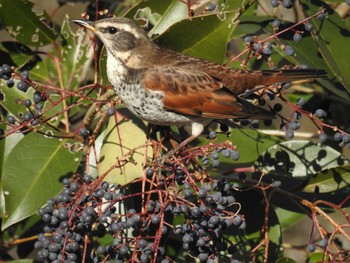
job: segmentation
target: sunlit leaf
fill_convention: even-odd
[[[30,216],[51,197],[59,192],[62,187],[61,181],[63,177],[70,176],[77,168],[80,161],[81,151],[77,152],[72,150],[72,147],[76,142],[66,139],[47,138],[40,134],[36,133],[32,133],[25,136],[13,149],[7,158],[3,167],[2,182],[3,190],[5,194],[6,216],[2,222],[2,230]]]
[[[153,151],[151,146],[143,146],[146,142],[146,128],[143,122],[137,119],[124,109],[125,110],[119,109],[118,112],[125,116],[131,117],[133,121],[124,119],[120,119],[117,124],[114,118],[110,118],[108,126],[104,132],[105,134],[103,145],[100,153],[98,169],[100,176],[107,174],[105,180],[123,185],[134,180],[142,176],[143,168],[147,160],[153,156]],[[126,157],[125,155],[126,160],[131,161],[121,168],[112,168],[120,162],[122,163],[123,156],[128,153],[129,153]],[[138,147],[141,147],[134,151],[132,150]],[[119,114],[117,115],[121,118]]]
[[[321,21],[314,19],[311,20],[317,33],[312,34],[314,40],[319,47],[324,60],[340,82],[344,85],[348,92],[350,92],[350,70],[348,66],[348,61],[344,55],[347,51],[347,47],[350,46],[350,28],[339,15],[335,10],[327,9],[327,18]],[[313,2],[302,0],[303,9],[302,9],[306,16],[311,16],[319,11],[320,7],[324,7],[324,3],[319,0],[311,1]]]
[[[3,23],[8,32],[18,41],[24,44],[32,46],[42,46],[51,43],[55,40],[58,35],[56,31],[52,27],[52,22],[46,12],[43,10],[36,13],[33,10],[34,4],[26,0],[13,0],[9,1],[5,0],[0,0],[0,16]]]
[[[333,168],[348,163],[348,160],[339,152],[328,146],[308,141],[301,140],[299,141],[287,141],[273,146],[261,155],[258,161],[258,165],[264,173],[268,173],[272,175],[276,175],[284,177],[308,177],[328,168]]]
[[[223,63],[226,55],[227,43],[236,25],[234,18],[237,12],[230,12],[225,14],[225,19],[221,20],[216,14],[206,16],[196,17],[190,20],[185,20],[178,23],[171,27],[170,30],[161,35],[161,36],[155,40],[162,46],[164,46],[176,51],[181,52],[193,56],[219,63]],[[197,29],[201,27],[201,31]]]
[[[308,183],[303,190],[305,192],[313,193],[315,188],[318,187],[320,193],[328,193],[338,191],[341,189],[346,190],[343,188],[348,188],[348,192],[350,193],[350,187],[349,189],[350,181],[350,165],[344,165],[346,166],[341,166],[333,168],[323,170],[315,175],[309,179]]]
[[[60,51],[61,51],[61,58],[60,68],[64,86],[67,89],[74,90],[77,86],[85,77],[87,68],[90,64],[93,57],[93,53],[89,45],[84,44],[84,38],[85,34],[83,29],[79,29],[74,35],[69,26],[69,19],[70,18],[66,17],[62,24],[61,33],[63,41]]]

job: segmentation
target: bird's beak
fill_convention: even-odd
[[[93,23],[92,21],[84,20],[73,20],[72,22],[79,25],[84,27],[94,32],[98,31],[97,30],[92,24]]]

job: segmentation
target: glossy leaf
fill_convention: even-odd
[[[65,89],[74,90],[77,86],[85,77],[86,67],[90,65],[93,57],[93,53],[89,45],[84,44],[84,36],[86,35],[82,29],[80,29],[74,34],[71,30],[69,26],[69,19],[70,18],[66,17],[63,22],[61,30],[61,34],[63,39],[60,51],[61,53],[61,63],[59,63],[63,81],[64,87]]]
[[[328,10],[327,18],[321,21],[314,19],[311,20],[317,31],[317,33],[312,35],[319,48],[324,60],[340,82],[344,85],[348,92],[350,92],[350,70],[348,66],[348,61],[344,55],[347,51],[347,49],[350,45],[350,28],[336,12],[332,10]],[[324,6],[323,2],[319,0],[311,1],[313,2],[302,0],[301,2],[303,6],[303,11],[306,16],[312,15],[318,12],[320,7]]]
[[[113,117],[110,118],[108,126],[104,132],[105,135],[100,154],[98,168],[99,176],[105,175],[105,173],[109,173],[104,179],[112,183],[117,183],[123,185],[141,177],[143,172],[143,168],[145,164],[144,161],[153,157],[152,146],[144,147],[143,145],[147,141],[145,132],[146,128],[143,122],[137,119],[124,109],[119,109],[118,114],[118,124]],[[124,157],[128,160],[131,161],[121,168],[113,168],[114,165],[118,165],[118,160],[131,150],[139,146],[143,146]],[[126,116],[131,118],[131,120],[127,120],[120,116]],[[144,159],[146,155],[148,159]]]
[[[23,105],[25,99],[29,99],[32,100],[35,91],[34,89],[30,87],[26,92],[20,91],[16,86],[19,81],[16,78],[15,82],[15,86],[9,89],[6,85],[6,81],[5,81],[1,79],[0,82],[0,91],[3,96],[3,98],[0,102],[1,106],[5,108],[9,113],[9,115],[14,115],[12,116],[16,117],[17,121],[21,121],[21,117],[19,116],[23,116],[25,113],[29,112],[27,108]]]
[[[55,94],[53,94],[49,96],[49,100],[46,100],[44,104],[44,109],[48,109],[43,113],[44,118],[49,120],[50,125],[52,125],[56,127],[60,124],[60,122],[63,118],[63,102],[61,98],[61,95]]]
[[[268,225],[269,247],[269,261],[274,262],[278,257],[282,256],[282,234],[277,215],[271,206],[268,215],[265,212],[265,203],[264,203],[261,195],[257,192],[253,190],[247,190],[235,195],[236,198],[239,203],[245,203],[240,212],[245,216],[247,226],[245,230],[244,242],[242,242],[243,239],[238,235],[233,236],[233,239],[238,247],[237,254],[243,254],[246,258],[245,251],[250,251],[257,246],[262,241],[261,230],[267,216],[268,216]],[[255,253],[257,262],[262,262],[264,257],[264,246],[261,246]],[[252,261],[247,258],[246,257],[247,262]]]
[[[341,166],[329,169],[325,169],[318,173],[314,176],[309,179],[308,183],[304,189],[303,187],[303,192],[313,193],[315,188],[318,187],[320,193],[330,193],[338,191],[341,189],[346,190],[343,188],[348,188],[347,191],[350,192],[349,186],[350,184],[350,165],[344,165],[346,166]]]
[[[166,30],[172,25],[180,20],[187,19],[188,15],[187,10],[187,5],[177,0],[165,0],[161,1],[155,0],[151,0],[147,1],[143,1],[128,11],[125,16],[131,19],[138,20],[147,18],[153,26],[152,30],[149,33],[150,36],[154,35],[161,34]]]
[[[270,147],[280,142],[280,139],[276,137],[261,133],[255,130],[251,129],[233,129],[230,134],[228,138],[226,134],[221,134],[217,133],[217,139],[213,142],[218,143],[229,141],[235,146],[240,155],[240,159],[236,161],[229,157],[227,158],[222,156],[220,151],[219,156],[220,165],[218,168],[214,168],[210,165],[206,168],[210,175],[220,175],[225,174],[226,177],[231,173],[234,168],[245,166],[247,167],[253,164],[264,151]],[[205,145],[209,144],[210,140],[205,139],[205,135],[200,136],[200,145]]]
[[[298,213],[293,212],[280,208],[276,208],[275,211],[277,215],[282,229],[284,230],[288,229],[296,224],[302,219],[306,216],[305,215]]]
[[[55,40],[58,35],[56,31],[52,28],[50,24],[52,23],[44,10],[42,13],[37,13],[33,12],[33,3],[25,0],[0,0],[0,16],[3,23],[6,27],[7,31],[18,41],[26,44],[32,46],[42,46],[51,43]]]
[[[77,169],[80,160],[81,152],[71,151],[72,147],[75,142],[67,139],[61,139],[47,138],[40,134],[36,133],[32,133],[27,135],[16,145],[8,156],[3,167],[2,184],[5,194],[6,216],[2,222],[2,230],[28,217],[36,212],[38,208],[44,204],[47,199],[58,193],[62,186],[61,181],[63,177],[69,176]]]
[[[235,12],[226,13],[226,17],[222,22],[217,15],[211,15],[196,17],[190,20],[185,20],[176,24],[158,38],[156,40],[160,45],[185,54],[219,63],[224,63],[227,45],[230,36],[235,28],[236,24],[234,18],[237,13]],[[202,30],[198,30],[199,27]]]
[[[34,58],[34,52],[28,47],[27,46],[14,41],[5,41],[0,43],[0,50],[1,50],[9,54],[12,60],[12,61],[16,67],[20,67],[24,65]]]
[[[316,174],[322,170],[337,167],[341,164],[349,163],[343,155],[332,148],[331,147],[307,141],[299,140],[301,141],[286,141],[271,147],[259,157],[257,165],[261,168],[264,173],[268,173],[271,175],[276,175],[284,177],[308,177]]]

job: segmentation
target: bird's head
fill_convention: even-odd
[[[130,56],[133,53],[140,53],[139,51],[148,47],[152,47],[152,41],[148,37],[143,30],[136,25],[134,21],[126,18],[119,18],[115,17],[100,20],[93,22],[85,20],[73,20],[73,22],[91,31],[100,38],[109,53],[118,58],[123,60]]]

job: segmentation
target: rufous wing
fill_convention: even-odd
[[[183,68],[159,66],[143,70],[140,84],[145,88],[151,90],[162,91],[164,94],[163,104],[166,109],[177,113],[192,116],[220,119],[233,118],[255,118],[260,119],[273,118],[271,113],[240,98],[229,89],[224,86],[220,79],[214,77],[202,71],[194,70],[189,71]]]

